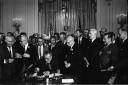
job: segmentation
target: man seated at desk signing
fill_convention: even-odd
[[[38,61],[35,67],[35,73],[37,73],[37,75],[41,75],[48,76],[49,74],[56,73],[60,73],[60,69],[59,71],[57,63],[55,59],[53,59],[52,53],[48,51],[44,53],[44,57]]]

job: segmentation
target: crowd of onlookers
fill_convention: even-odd
[[[67,36],[66,32],[56,33],[54,33],[54,35],[47,36],[36,33],[28,37],[28,35],[24,32],[18,33],[20,32],[8,32],[7,34],[1,33],[0,34],[0,81],[2,82],[15,81],[23,80],[25,77],[30,78],[36,77],[47,76],[52,73],[57,73],[67,75],[73,75],[77,77],[77,83],[94,84],[100,83],[101,84],[105,84],[120,83],[118,84],[128,83],[128,69],[127,71],[128,63],[128,33],[127,28],[119,28],[118,30],[118,34],[117,38],[114,32],[107,32],[107,28],[102,28],[99,32],[101,37],[97,37],[98,32],[96,29],[92,28],[93,29],[84,29],[86,30],[77,29],[74,34],[68,34]]]

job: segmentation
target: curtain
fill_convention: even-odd
[[[69,33],[74,33],[76,29],[80,28],[80,29],[84,30],[85,29],[95,28],[96,26],[96,2],[98,1],[94,0],[39,0],[39,25],[40,33],[44,33],[48,34],[50,30],[52,33],[65,31]]]
[[[0,32],[2,32],[2,0],[0,0]]]

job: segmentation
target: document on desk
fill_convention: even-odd
[[[62,79],[62,83],[74,83],[74,79]]]

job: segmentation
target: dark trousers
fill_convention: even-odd
[[[115,82],[113,83],[118,84],[128,84],[128,70],[122,70],[118,72],[116,78]]]
[[[2,66],[0,62],[0,82],[2,78]]]
[[[15,74],[15,64],[13,63],[9,64],[11,63],[7,64],[4,64],[2,67],[2,77],[3,81],[10,81],[14,80],[16,75]]]

